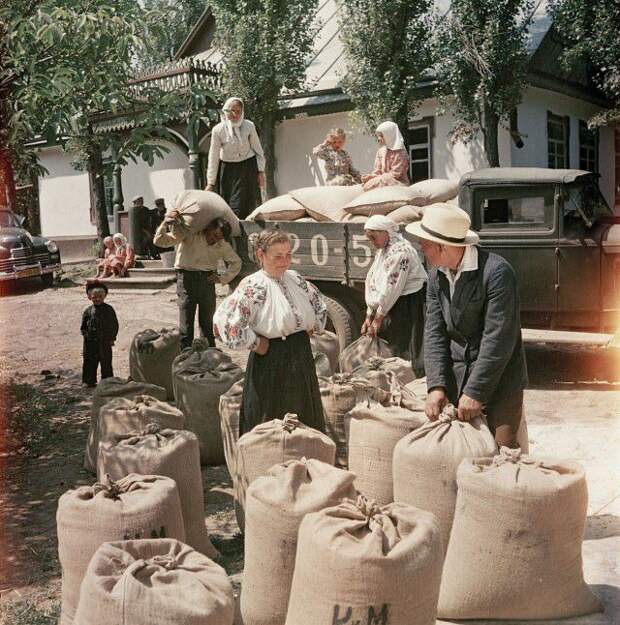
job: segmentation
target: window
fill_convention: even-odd
[[[431,159],[431,137],[432,133],[430,124],[423,124],[410,127],[409,132],[409,151],[410,163],[409,176],[412,184],[413,183],[428,179],[432,176]]]
[[[598,130],[590,130],[585,121],[579,119],[579,169],[585,170],[598,173]]]
[[[568,141],[569,129],[569,118],[558,116],[548,112],[547,123],[548,155],[548,168],[569,168],[569,145]]]

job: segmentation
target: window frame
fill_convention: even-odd
[[[578,120],[579,140],[579,169],[592,172],[593,173],[599,173],[599,145],[600,135],[598,128],[594,130],[589,130],[585,121],[580,119]],[[590,151],[594,165],[593,169],[584,165],[584,161],[582,159],[582,151],[583,149]],[[583,139],[586,134],[592,138],[592,143],[585,143],[584,145]],[[586,162],[590,160],[586,155]]]
[[[566,169],[570,167],[570,118],[567,116],[562,116],[555,114],[547,110],[547,123],[546,127],[547,141],[547,167],[551,169]],[[561,126],[563,136],[561,141],[550,137],[550,124]],[[557,161],[558,157],[556,149],[552,156],[551,145],[556,146],[563,146],[564,156],[563,162],[560,165]],[[554,163],[552,166],[550,162],[553,157]]]
[[[409,122],[408,128],[407,147],[408,149],[409,163],[408,173],[411,183],[414,183],[413,172],[413,167],[414,163],[413,154],[414,150],[423,148],[427,149],[428,155],[428,159],[416,159],[415,163],[428,163],[427,171],[428,175],[427,179],[433,178],[433,158],[434,120],[432,117],[426,117],[419,120]],[[412,143],[411,140],[412,131],[416,130],[422,128],[427,128],[427,143]]]

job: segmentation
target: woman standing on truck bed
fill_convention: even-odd
[[[408,174],[409,166],[409,156],[402,136],[396,123],[387,121],[380,124],[376,130],[377,140],[382,147],[377,151],[373,173],[362,176],[361,180],[365,191],[384,186],[403,185],[410,185]]]
[[[327,318],[326,305],[318,290],[296,272],[289,270],[292,258],[290,238],[285,232],[265,230],[250,237],[260,270],[242,280],[234,292],[221,303],[214,317],[214,329],[228,349],[251,349],[246,369],[240,418],[239,435],[244,434],[260,423],[276,418],[283,418],[286,413],[296,413],[303,423],[324,432],[324,422],[321,398],[310,343],[309,334],[324,330]]]

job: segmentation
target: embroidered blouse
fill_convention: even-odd
[[[323,332],[327,319],[326,305],[318,290],[295,271],[289,270],[280,278],[274,278],[263,270],[259,270],[241,281],[236,290],[221,303],[214,316],[213,321],[221,339],[229,349],[254,349],[258,344],[260,335],[269,338],[283,338],[300,331],[308,331]]]
[[[374,165],[374,170],[370,174],[374,177],[363,185],[365,191],[376,188],[385,186],[402,185],[410,185],[408,174],[409,166],[409,158],[406,149],[394,150],[390,150],[383,146],[377,152]]]
[[[343,149],[336,150],[330,145],[323,143],[313,149],[313,154],[319,158],[325,161],[326,181],[327,185],[339,184],[350,185],[359,184],[361,180],[360,172],[353,166],[351,156]]]
[[[365,281],[365,296],[367,307],[367,316],[371,317],[375,314],[386,315],[396,302],[399,297],[419,291],[427,280],[427,275],[419,255],[412,245],[401,235],[397,233],[390,233],[390,238],[385,248],[378,250],[373,263],[370,268]]]

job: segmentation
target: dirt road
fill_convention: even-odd
[[[43,290],[27,286],[0,299],[0,408],[0,455],[0,554],[9,557],[0,558],[0,622],[15,625],[54,623],[59,608],[60,572],[56,552],[55,510],[59,495],[76,485],[92,483],[92,477],[81,468],[92,391],[80,386],[81,338],[79,331],[81,313],[88,303],[81,287],[66,279],[56,288]],[[606,613],[579,619],[570,619],[564,623],[603,625],[620,622],[620,597],[617,555],[620,545],[620,487],[618,457],[620,446],[620,384],[597,381],[594,377],[611,377],[601,373],[602,358],[599,352],[538,348],[527,351],[532,383],[525,396],[532,454],[573,458],[586,467],[590,495],[588,525],[583,549],[585,577],[605,603]],[[116,310],[121,327],[114,353],[115,375],[128,375],[128,350],[132,337],[142,329],[176,325],[177,311],[174,288],[153,295],[112,292],[107,300]],[[209,530],[237,589],[241,580],[243,544],[234,519],[231,483],[225,467],[210,467],[203,470]],[[235,354],[235,360],[243,367],[246,354]]]

